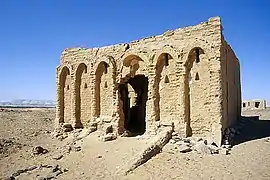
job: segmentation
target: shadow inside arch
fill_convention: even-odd
[[[239,134],[234,137],[233,144],[232,143],[233,146],[236,145],[246,142],[254,140],[263,138],[270,137],[270,119],[266,120],[260,120],[259,116],[242,116],[239,122],[239,125],[243,127],[239,130]]]

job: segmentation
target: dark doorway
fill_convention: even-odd
[[[255,102],[255,108],[259,108],[260,102]]]
[[[140,135],[144,133],[146,128],[146,124],[145,120],[146,114],[146,102],[148,98],[148,78],[143,75],[137,75],[133,78],[131,78],[124,84],[119,85],[119,89],[121,94],[121,99],[123,103],[123,111],[125,116],[124,127],[127,130],[133,135]],[[130,93],[128,89],[128,84],[132,87],[135,92],[136,96],[134,104],[132,105],[130,97]]]

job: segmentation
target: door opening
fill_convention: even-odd
[[[119,85],[119,89],[121,94],[121,99],[123,103],[123,111],[125,116],[124,127],[127,130],[132,134],[130,135],[140,135],[144,134],[146,128],[146,124],[145,120],[146,116],[146,104],[148,97],[148,78],[143,75],[137,75],[133,77],[135,78],[131,78],[124,84]]]

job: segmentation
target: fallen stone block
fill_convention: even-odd
[[[169,128],[168,128],[162,132],[156,137],[154,139],[150,146],[141,152],[136,155],[135,155],[134,159],[133,159],[122,169],[118,169],[120,170],[116,173],[122,173],[126,175],[127,174],[135,169],[139,166],[146,162],[151,158],[162,151],[162,148],[168,143],[172,136],[173,127]]]

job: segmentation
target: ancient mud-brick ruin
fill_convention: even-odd
[[[126,131],[137,134],[155,133],[160,126],[174,124],[174,130],[187,136],[194,135],[212,137],[217,143],[221,142],[223,131],[237,120],[241,113],[241,95],[239,62],[232,49],[223,38],[221,21],[219,17],[214,17],[205,22],[192,26],[169,31],[161,35],[148,37],[128,43],[114,45],[98,48],[70,48],[63,51],[60,64],[57,68],[57,110],[56,119],[57,127],[61,127],[62,123],[70,123],[75,128],[88,128],[89,123],[96,121],[100,124],[110,122],[113,126],[113,131],[119,135]]]
[[[243,101],[242,104],[242,110],[254,110],[258,109],[256,110],[262,109],[266,109],[266,100],[258,99],[259,100],[255,100]]]

